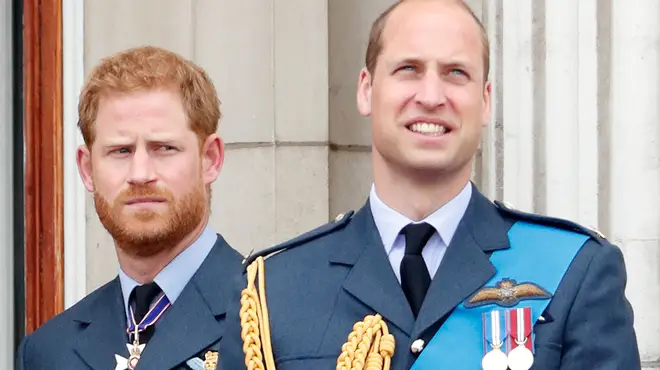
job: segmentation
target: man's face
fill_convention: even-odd
[[[485,82],[482,48],[483,43],[480,28],[466,11],[449,1],[409,1],[400,6],[391,13],[382,35],[382,50],[372,76],[365,70],[361,73],[358,94],[358,107],[362,115],[371,115],[374,158],[387,166],[416,171],[430,171],[434,173],[452,173],[470,171],[471,161],[480,141],[482,126],[488,122],[490,111],[490,85]]]
[[[173,246],[198,227],[208,212],[208,201],[207,186],[217,178],[222,161],[222,144],[215,134],[201,143],[195,133],[191,130],[179,95],[171,90],[151,90],[132,93],[105,96],[101,99],[95,124],[95,140],[91,148],[81,147],[78,152],[78,161],[80,172],[87,189],[93,192],[97,212],[102,223],[116,241],[118,246],[128,253],[141,256],[149,256]]]

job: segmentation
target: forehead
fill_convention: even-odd
[[[393,57],[397,54],[404,53],[410,53],[421,54],[436,58],[445,58],[460,55],[473,59],[472,62],[482,64],[482,38],[479,26],[468,12],[454,1],[410,0],[397,8],[390,14],[382,34],[382,55],[386,57]]]
[[[131,133],[155,131],[182,131],[188,129],[186,116],[180,96],[175,91],[165,90],[152,90],[127,93],[113,93],[102,96],[99,102],[96,124],[96,132],[118,132]]]

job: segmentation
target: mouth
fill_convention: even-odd
[[[452,127],[444,121],[428,119],[416,119],[406,124],[406,128],[410,131],[427,136],[441,136],[449,133],[452,131]]]
[[[149,204],[163,203],[166,201],[165,198],[159,197],[141,197],[137,198],[133,198],[125,202],[126,205],[130,205]]]

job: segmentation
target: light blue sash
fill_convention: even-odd
[[[503,279],[513,279],[519,284],[526,282],[534,283],[553,295],[570,264],[584,243],[588,240],[588,236],[556,228],[523,222],[516,222],[509,231],[510,248],[494,252],[490,260],[498,272],[484,285],[492,288]],[[506,309],[493,303],[468,309],[463,303],[458,306],[425,347],[410,370],[450,369],[455,370],[480,370],[484,353],[483,344],[482,313],[497,309]],[[533,323],[542,314],[551,300],[543,299],[523,300],[512,306],[505,308],[523,307],[531,307]]]

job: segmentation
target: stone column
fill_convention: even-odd
[[[523,2],[511,0],[475,0],[470,2],[487,26],[491,40],[493,83],[495,109],[491,126],[485,135],[482,155],[475,178],[491,197],[510,201],[519,209],[570,219],[587,226],[597,227],[624,251],[628,272],[628,295],[635,311],[637,332],[645,369],[658,369],[660,318],[657,308],[660,297],[658,282],[660,222],[658,209],[660,205],[660,131],[658,127],[658,31],[657,21],[660,5],[652,1],[638,1],[634,4],[591,0],[576,2],[567,0]]]
[[[653,0],[638,0],[634,1],[613,1],[610,14],[612,48],[610,100],[608,106],[611,119],[603,129],[607,148],[605,159],[609,161],[607,183],[608,187],[609,207],[606,215],[610,238],[623,249],[628,266],[629,283],[627,292],[634,305],[636,324],[642,358],[645,362],[645,369],[658,369],[660,354],[660,282],[659,276],[660,260],[660,113],[658,106],[660,99],[660,60],[659,56],[660,30],[658,23],[660,11],[660,3]]]
[[[225,114],[220,130],[227,146],[225,168],[214,191],[214,226],[244,253],[265,248],[321,223],[327,219],[328,179],[328,148],[327,5],[325,1],[292,0],[225,2],[206,0],[197,2],[195,27],[197,31],[196,59],[211,72],[218,86]]]
[[[330,37],[329,67],[330,85],[330,138],[331,142],[330,165],[330,210],[332,215],[359,209],[366,201],[372,183],[371,160],[371,129],[369,119],[361,116],[357,109],[356,99],[359,74],[365,63],[365,55],[371,24],[382,11],[392,4],[392,0],[363,1],[345,0],[328,0],[330,21],[329,27]]]

